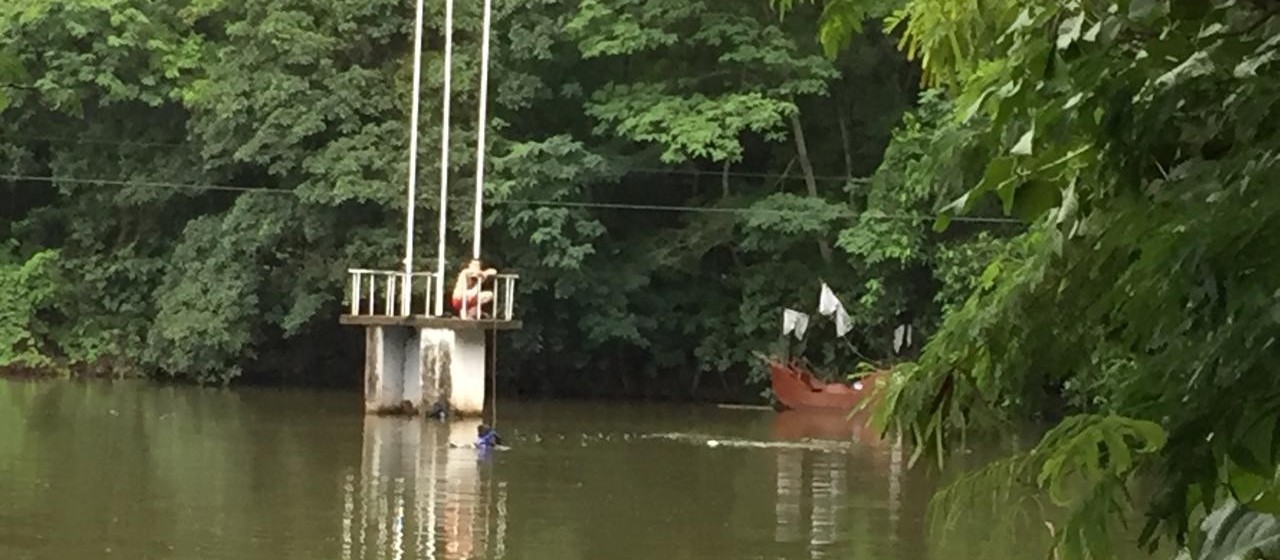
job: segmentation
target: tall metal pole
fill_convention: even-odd
[[[445,0],[445,42],[444,67],[442,132],[440,166],[440,187],[437,261],[434,314],[438,316],[443,315],[445,272],[446,229],[450,139],[451,78],[453,27],[453,0]]]
[[[416,196],[416,181],[418,142],[419,105],[423,19],[423,0],[417,0],[416,5],[411,113],[408,184],[406,226],[406,243],[405,248],[403,292],[401,299],[402,315],[409,315],[412,290],[413,255]]]
[[[485,154],[486,150],[485,136],[487,119],[487,107],[489,52],[491,17],[491,0],[484,0],[479,101],[479,112],[477,132],[477,159],[475,189],[475,206],[473,244],[473,258],[479,259],[481,250],[481,236]]]

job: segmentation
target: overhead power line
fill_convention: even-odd
[[[0,174],[0,179],[15,181],[24,181],[127,187],[146,187],[179,190],[212,191],[243,192],[253,192],[290,195],[296,195],[294,191],[286,189],[275,189],[259,187],[241,187],[224,185],[204,184],[190,184],[154,181],[87,178],[60,176],[43,176]]]
[[[642,167],[628,167],[623,170],[624,174],[645,174],[716,178],[724,176],[743,178],[801,181],[806,179],[802,174],[720,170],[679,169]],[[29,141],[63,143],[71,144],[182,148],[191,147],[191,143],[123,140],[99,138],[38,136],[6,134],[0,134],[0,138]],[[855,177],[843,175],[814,175],[813,180],[825,183],[846,183],[863,184],[870,181],[870,177]]]
[[[767,208],[697,206],[596,202],[586,202],[522,199],[489,199],[484,202],[488,205],[511,205],[639,211],[730,214],[748,215],[753,214],[789,215],[812,218],[814,212],[806,210],[775,209]],[[296,196],[296,190],[209,184],[200,184],[72,177],[0,174],[0,180],[124,187],[142,187],[192,191],[203,191],[253,193]],[[857,217],[876,219],[927,222],[935,220],[936,216],[921,214],[861,214],[850,211],[834,213],[834,216]],[[997,224],[1022,224],[1020,220],[1009,218],[959,216],[951,218],[953,222]],[[470,201],[470,198],[455,198],[454,201]]]

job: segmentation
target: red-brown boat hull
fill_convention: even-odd
[[[769,364],[773,391],[778,400],[784,407],[799,410],[812,409],[835,410],[850,410],[871,396],[880,373],[874,373],[862,379],[861,388],[839,383],[827,383],[819,380],[809,372],[800,367],[774,361]]]

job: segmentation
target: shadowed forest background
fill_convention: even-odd
[[[936,208],[964,192],[964,176],[982,163],[938,144],[960,141],[967,132],[947,119],[948,102],[918,89],[921,74],[873,24],[835,58],[824,57],[810,17],[785,19],[759,0],[723,2],[500,1],[495,19],[490,178],[487,185],[484,258],[523,277],[518,304],[526,328],[500,340],[502,386],[530,394],[756,397],[765,373],[751,353],[778,350],[782,306],[813,312],[821,280],[836,288],[857,324],[846,345],[828,324],[814,324],[808,356],[834,373],[849,373],[859,360],[891,358],[892,328],[910,322],[921,340],[934,329],[943,308],[960,302],[1014,224],[958,225],[939,235],[930,229]],[[15,371],[300,384],[356,384],[363,342],[359,330],[338,326],[348,267],[398,268],[402,259],[413,11],[400,1],[18,2],[2,9],[0,211],[0,276],[7,287],[0,310],[0,366]],[[456,22],[449,259],[451,275],[470,253],[480,4],[461,3]],[[434,268],[442,69],[442,4],[429,2],[424,57],[416,268]],[[687,211],[629,209],[593,203],[683,206]]]

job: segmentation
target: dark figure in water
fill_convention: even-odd
[[[427,417],[438,420],[443,420],[447,419],[448,413],[448,407],[442,402],[436,402],[429,413]]]
[[[482,424],[477,427],[477,435],[476,448],[492,448],[503,444],[502,440],[495,430],[486,425]]]

